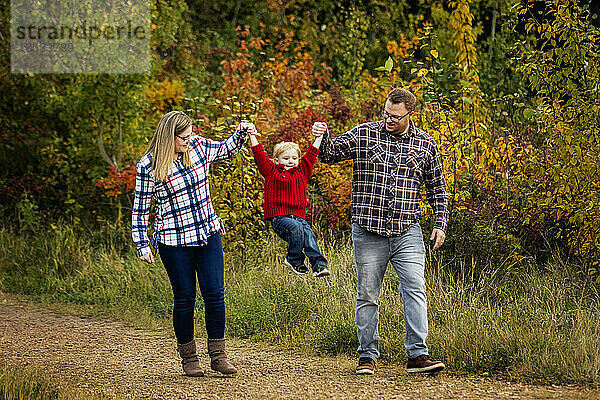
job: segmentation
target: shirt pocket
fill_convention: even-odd
[[[368,148],[367,153],[367,159],[370,163],[377,164],[385,164],[386,162],[386,157],[385,150],[381,144],[377,144]]]
[[[405,165],[410,175],[420,178],[423,174],[426,160],[427,153],[422,150],[412,150],[406,157],[405,161]]]

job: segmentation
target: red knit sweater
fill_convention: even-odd
[[[306,218],[307,196],[307,180],[311,176],[316,157],[320,151],[312,145],[301,159],[298,166],[287,170],[285,170],[283,165],[277,165],[270,160],[264,150],[261,143],[252,147],[253,154],[260,173],[264,176],[265,180],[264,185],[264,219],[270,219],[276,216],[285,215],[295,215],[302,218]]]

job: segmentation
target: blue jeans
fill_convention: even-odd
[[[174,300],[173,317],[173,325],[178,344],[185,344],[194,340],[194,310],[196,295],[196,275],[198,280],[205,307],[205,322],[208,339],[224,339],[225,321],[224,280],[224,264],[221,235],[217,233],[209,237],[206,246],[194,246],[176,247],[159,244],[159,253],[168,275],[172,287]]]
[[[328,265],[327,259],[323,256],[318,246],[315,235],[311,228],[304,219],[294,215],[285,215],[272,218],[271,223],[273,229],[278,236],[288,243],[287,254],[287,259],[289,263],[296,267],[304,264],[305,254],[309,259],[312,269],[315,270],[315,266],[320,265]]]
[[[403,300],[406,332],[405,348],[410,359],[429,352],[425,342],[428,333],[427,304],[424,273],[425,253],[422,232],[419,224],[415,223],[402,235],[389,238],[369,232],[355,222],[352,227],[353,250],[357,267],[357,292],[356,315],[359,357],[368,357],[376,360],[379,356],[379,334],[378,330],[379,314],[379,299],[381,287],[388,262],[391,263],[400,280],[399,291]]]

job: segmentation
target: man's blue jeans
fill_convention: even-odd
[[[174,296],[173,325],[178,344],[185,344],[194,340],[194,308],[196,296],[196,275],[204,302],[206,331],[209,339],[224,339],[225,321],[224,280],[224,264],[221,235],[218,233],[209,237],[206,245],[177,247],[159,244],[159,253],[170,280]]]
[[[427,304],[424,273],[425,255],[422,232],[419,224],[415,223],[402,235],[389,238],[369,232],[355,222],[352,227],[353,250],[357,267],[357,292],[356,315],[359,357],[368,357],[375,360],[380,356],[378,327],[379,317],[379,299],[381,287],[388,262],[391,263],[400,280],[399,291],[403,300],[406,332],[405,346],[409,359],[429,352],[425,342],[428,333]]]
[[[311,228],[304,219],[294,215],[287,215],[283,216],[276,216],[271,221],[272,228],[278,236],[288,243],[287,254],[287,261],[295,267],[303,265],[306,254],[313,269],[317,265],[323,265],[327,266],[328,262],[322,254],[318,246],[315,235]]]

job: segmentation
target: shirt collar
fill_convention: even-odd
[[[414,136],[415,132],[415,126],[413,121],[409,119],[409,124],[406,130],[406,131],[399,135],[395,135],[388,132],[385,128],[385,124],[382,119],[379,123],[380,125],[379,130],[380,132],[389,134],[394,137],[397,138]]]

